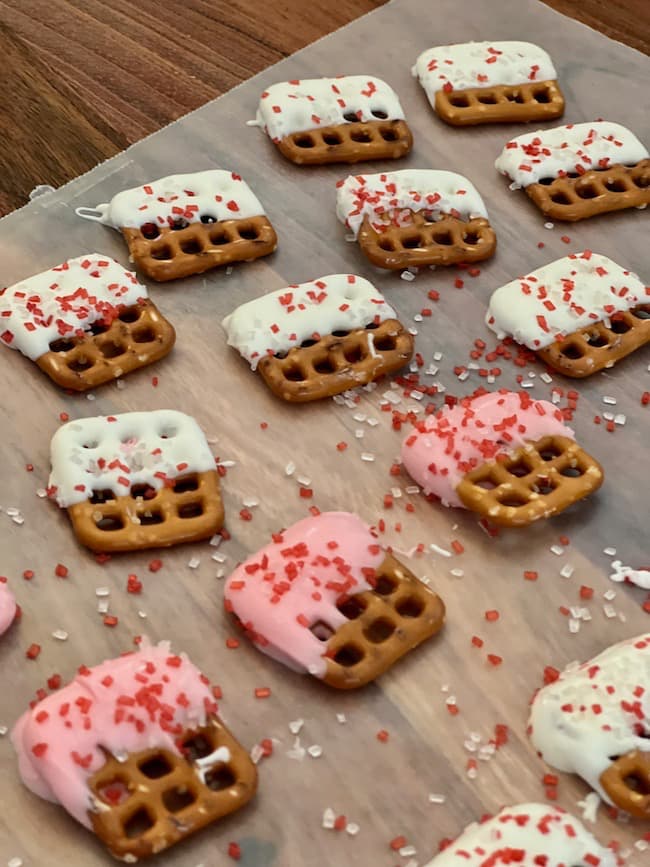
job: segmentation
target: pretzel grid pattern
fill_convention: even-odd
[[[466,507],[496,524],[508,527],[525,526],[537,520],[557,514],[599,488],[603,480],[602,467],[572,439],[559,436],[547,436],[533,443],[528,443],[503,460],[489,461],[464,476],[456,489],[459,497]]]
[[[604,790],[616,806],[641,819],[650,820],[650,752],[643,752],[639,750],[635,750],[615,759],[601,775],[600,782]]]
[[[139,228],[122,227],[121,231],[128,245],[132,260],[141,271],[152,279],[161,282],[181,278],[234,262],[249,261],[269,254],[275,250],[277,243],[276,233],[267,217],[262,215],[249,218],[210,222],[195,222],[186,224],[181,221],[177,226],[160,228],[151,223],[145,224]]]
[[[324,164],[341,162],[352,163],[367,160],[400,158],[408,153],[412,146],[412,133],[404,120],[379,120],[366,122],[352,122],[299,132],[284,136],[276,145],[285,157],[295,164]]]
[[[35,361],[39,368],[61,387],[77,391],[89,390],[159,360],[169,353],[175,342],[175,332],[172,326],[160,313],[149,299],[122,310],[109,326],[105,326],[98,322],[94,323],[91,330],[83,335],[60,339],[50,343],[50,350]]]
[[[194,731],[185,731],[178,741],[184,757],[168,750],[154,748],[130,755],[123,762],[108,753],[104,766],[89,779],[95,809],[90,814],[94,831],[116,858],[132,862],[160,852],[209,824],[243,807],[255,794],[257,783],[256,769],[246,752],[219,719],[213,717],[209,724]],[[205,782],[201,781],[195,761],[211,754],[220,747],[228,748],[231,757],[226,764],[217,762],[205,771]]]
[[[650,204],[650,159],[645,159],[633,166],[615,165],[607,169],[591,170],[579,176],[558,178],[553,179],[548,182],[540,182],[526,186],[526,192],[545,215],[553,220],[576,221],[603,213],[634,207],[640,207]]]
[[[645,304],[612,315],[609,325],[602,321],[590,325],[537,352],[538,357],[552,369],[569,377],[582,378],[604,369],[612,367],[615,363],[650,341],[650,304]]]
[[[379,267],[392,270],[402,269],[409,266],[444,265],[482,261],[492,256],[496,247],[496,235],[486,218],[475,218],[465,221],[446,214],[437,220],[422,211],[411,212],[411,221],[405,226],[396,226],[388,223],[379,232],[372,226],[368,217],[364,219],[358,237],[360,247],[371,263]]]
[[[435,95],[435,111],[446,123],[456,126],[474,125],[483,123],[504,122],[522,122],[553,119],[562,116],[565,106],[564,98],[556,80],[549,80],[542,82],[531,82],[518,85],[501,85],[483,88],[474,88],[448,91],[438,90]]]
[[[117,496],[111,491],[95,491],[92,498],[67,507],[75,533],[81,542],[92,550],[102,552],[136,550],[200,540],[211,536],[223,526],[224,512],[217,471],[210,471],[177,477],[171,484],[158,490],[142,485],[133,485],[130,495]]]
[[[390,319],[382,322],[376,327],[370,326],[348,332],[338,331],[314,341],[304,341],[302,345],[291,349],[284,358],[276,356],[266,357],[259,362],[258,370],[268,386],[275,395],[289,402],[304,402],[324,398],[370,382],[382,375],[394,372],[402,367],[411,359],[414,349],[414,339],[398,320]],[[371,339],[375,352],[373,356],[369,343]]]

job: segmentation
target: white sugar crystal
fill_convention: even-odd
[[[470,374],[467,370],[463,370],[457,377],[459,381],[463,382],[467,380]]]
[[[545,222],[544,224],[544,228],[550,230],[552,230],[554,227],[554,223],[552,222]]]
[[[565,578],[569,578],[573,575],[574,571],[574,566],[568,563],[565,563],[560,571],[561,577]]]
[[[446,796],[442,794],[434,793],[429,793],[428,798],[429,802],[435,804],[444,804],[446,800]]]
[[[613,421],[614,419],[614,414],[611,412],[607,411],[602,413],[603,419],[607,421]]]
[[[306,750],[301,744],[300,738],[296,737],[293,744],[292,748],[288,750],[286,754],[288,758],[300,761],[304,760],[306,754]]]
[[[137,612],[139,617],[142,619],[146,619],[147,617],[146,611],[140,610]]]
[[[626,415],[622,413],[621,413],[614,415],[614,423],[621,426],[625,425],[626,421]]]
[[[291,461],[286,465],[285,470],[285,475],[290,476],[295,472],[296,468],[295,462]]]
[[[259,505],[259,501],[254,498],[247,498],[242,500],[242,504],[245,508],[249,508],[249,509],[257,507]]]
[[[211,554],[211,559],[216,562],[223,563],[228,559],[227,555],[219,551],[215,551],[215,552]]]
[[[7,515],[10,517],[18,516],[20,514],[20,510],[18,508],[14,507],[8,507],[6,510]]]
[[[68,636],[68,632],[62,629],[58,629],[52,632],[52,637],[58,640],[63,641],[67,640]]]
[[[8,726],[4,725],[0,725],[0,737],[4,737],[8,732]]]
[[[614,601],[612,600],[616,598],[616,591],[610,588],[603,594],[603,598],[608,601]]]
[[[549,384],[553,381],[551,376],[548,373],[544,372],[540,374],[540,378],[544,383]]]
[[[86,399],[90,401],[94,401],[96,398],[96,397],[94,394],[90,393],[87,394],[86,395]]]
[[[451,557],[451,552],[447,550],[440,547],[434,543],[430,543],[429,547],[432,552],[439,554],[446,557]]]
[[[200,558],[199,558],[195,556],[189,560],[187,564],[189,568],[194,569],[198,568],[200,564]]]
[[[402,494],[402,492],[400,488],[394,487],[392,488],[391,489],[391,494],[393,498],[397,499],[401,498]]]
[[[101,586],[103,587],[98,587],[95,592],[97,597],[102,597],[109,596],[110,594],[110,589],[107,587]]]
[[[615,609],[612,605],[607,604],[603,606],[603,611],[606,617],[609,619],[616,617],[617,613]]]
[[[366,419],[366,415],[363,413],[357,413],[353,415],[353,419],[358,422],[363,423]]]
[[[231,468],[235,466],[236,466],[236,462],[232,460],[225,460],[217,463],[216,462],[216,466],[220,467]]]
[[[615,397],[607,395],[602,396],[602,402],[608,405],[616,405],[617,401]]]
[[[454,577],[456,578],[460,578],[464,576],[464,572],[462,569],[458,568],[454,568],[450,570],[450,574]]]
[[[478,775],[478,770],[473,767],[469,767],[466,772],[466,776],[470,779],[475,779]]]
[[[329,807],[324,810],[322,821],[322,827],[325,829],[333,829],[334,827],[336,816],[335,812]]]
[[[323,754],[323,749],[321,745],[317,744],[313,744],[307,748],[308,754],[313,758],[318,758]]]
[[[399,855],[402,857],[409,857],[417,854],[417,849],[412,845],[407,845],[399,848]]]
[[[47,492],[44,488],[40,488],[36,490],[36,496],[42,499],[47,497]]]
[[[411,272],[406,270],[402,272],[400,276],[402,280],[409,282],[415,280],[415,275]]]
[[[374,427],[378,425],[379,421],[375,418],[367,418],[367,423],[370,427]]]
[[[364,433],[365,433],[363,429],[357,428],[359,429],[355,429],[354,434],[355,438],[360,439],[364,437]]]
[[[588,821],[592,823],[596,823],[597,813],[600,803],[600,797],[597,793],[592,791],[581,801],[577,802],[577,806],[581,809],[583,821]]]
[[[361,454],[361,460],[367,462],[374,462],[375,458],[374,454],[370,453],[365,453],[365,452]]]
[[[434,376],[438,374],[440,368],[433,364],[430,364],[427,368],[425,372],[428,375]]]
[[[550,548],[551,553],[552,553],[557,556],[561,556],[564,552],[564,548],[559,545],[552,545]]]
[[[264,754],[264,750],[260,744],[255,744],[252,748],[250,752],[250,757],[254,764],[258,764]]]
[[[477,745],[473,741],[468,739],[469,740],[465,740],[464,745],[463,743],[464,749],[468,752],[473,753],[477,751]]]
[[[521,387],[527,389],[529,389],[534,387],[534,383],[529,381],[525,381],[521,383]]]
[[[297,483],[304,487],[309,487],[312,482],[311,478],[301,475],[296,477]]]
[[[615,556],[617,551],[618,550],[614,547],[607,547],[603,549],[603,553],[607,556]]]
[[[209,545],[213,547],[219,547],[223,540],[223,538],[220,534],[216,534],[209,540]]]
[[[487,377],[487,383],[490,384],[494,384],[494,383],[496,380],[495,376],[493,374],[489,374]]]
[[[420,490],[418,486],[412,485],[405,487],[405,492],[410,495],[414,495],[419,493]]]
[[[291,733],[295,735],[299,734],[304,724],[304,719],[300,718],[289,722],[288,726]]]
[[[580,628],[580,621],[574,618],[570,618],[569,623],[569,629],[570,633],[575,634],[579,632]]]
[[[411,399],[413,399],[419,401],[423,400],[424,396],[423,392],[415,391],[410,395]]]
[[[453,695],[449,696],[445,699],[445,704],[449,706],[455,705],[457,704],[457,700],[456,696]]]
[[[423,317],[422,314],[418,313],[413,316],[413,320],[418,323],[423,321]]]
[[[443,354],[438,351],[433,354],[433,359],[436,363],[437,362],[441,361],[443,357]]]
[[[12,857],[7,863],[7,867],[22,867],[23,863],[24,863],[22,859],[19,857]]]
[[[345,714],[341,713],[337,713],[336,716],[337,722],[340,724],[344,724],[347,722],[347,718]]]
[[[352,823],[348,823],[345,830],[351,836],[356,836],[360,830],[360,826],[356,823],[350,822]]]
[[[24,520],[25,520],[23,516],[19,514],[12,517],[12,520],[15,524],[20,525],[24,524]]]

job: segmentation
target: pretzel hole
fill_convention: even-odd
[[[380,131],[380,135],[384,140],[389,142],[398,140],[399,136],[395,130],[391,128],[382,128]]]
[[[183,519],[195,518],[201,516],[204,512],[203,504],[202,501],[194,501],[194,502],[183,504],[178,509],[178,516]]]
[[[148,500],[154,498],[156,495],[156,491],[152,486],[145,483],[133,485],[130,490],[130,496],[134,499],[140,498]]]
[[[548,88],[541,88],[543,89],[533,91],[533,98],[539,103],[545,104],[551,102],[551,96]]]
[[[177,231],[181,230],[189,226],[189,221],[183,218],[178,218],[171,222],[170,226],[172,230]]]
[[[135,343],[150,343],[155,341],[157,336],[153,329],[147,326],[136,330],[132,336]]]
[[[378,242],[380,248],[385,251],[391,252],[395,250],[395,246],[393,241],[389,238],[381,237]]]
[[[123,322],[128,323],[132,323],[136,321],[140,318],[141,313],[141,309],[137,306],[133,306],[125,309],[120,313],[118,318]]]
[[[504,466],[508,473],[519,478],[526,476],[532,471],[530,467],[523,459],[519,459],[511,464],[506,463],[505,461]]]
[[[388,334],[384,336],[379,338],[374,341],[374,347],[379,351],[393,351],[396,347],[396,340],[394,335]]]
[[[353,141],[362,143],[366,143],[371,142],[372,138],[370,134],[367,130],[355,130],[350,133],[350,137]]]
[[[336,369],[328,356],[317,362],[313,365],[316,372],[324,375],[334,373]]]
[[[382,596],[387,596],[392,594],[397,589],[397,581],[385,575],[379,575],[376,580],[373,592]]]
[[[588,332],[583,335],[586,339],[589,345],[596,348],[605,346],[609,344],[609,341],[606,336],[596,331],[592,332]]]
[[[200,221],[204,224],[209,224],[217,222],[217,218],[210,214],[204,214],[200,216]]]
[[[138,516],[139,523],[144,526],[155,525],[163,523],[165,519],[164,518],[161,512],[156,510],[157,511],[149,511],[142,514]]]
[[[449,101],[452,106],[457,107],[469,107],[469,100],[467,96],[460,94],[449,96]]]
[[[332,332],[332,335],[338,338],[342,338],[347,336],[350,332],[345,330],[337,330]]]
[[[531,490],[542,495],[547,495],[557,488],[557,484],[548,477],[538,477],[531,486]]]
[[[104,532],[113,532],[122,529],[124,525],[121,516],[117,515],[104,515],[95,520],[95,524],[97,529]]]
[[[158,227],[153,223],[149,222],[149,223],[144,224],[140,227],[140,231],[144,238],[151,240],[157,238],[160,234]]]
[[[115,778],[109,782],[101,784],[96,791],[96,795],[107,804],[113,807],[125,803],[131,795],[131,793],[126,782],[120,778]]]
[[[515,103],[522,104],[526,101],[525,100],[523,94],[519,91],[515,91],[507,95],[508,100]]]
[[[344,356],[347,362],[351,364],[356,364],[363,360],[367,354],[363,348],[359,344],[344,350]]]
[[[477,97],[479,103],[484,104],[496,104],[497,100],[495,96],[491,94],[482,94]]]
[[[399,615],[404,618],[416,618],[420,616],[425,608],[424,603],[420,597],[416,596],[409,596],[404,599],[400,600],[396,606],[396,609]]]
[[[325,642],[334,634],[334,630],[327,624],[323,621],[319,620],[310,626],[309,628],[313,635],[320,641]]]
[[[89,501],[92,504],[100,504],[104,503],[108,501],[114,501],[116,498],[111,489],[105,489],[103,490],[93,490],[92,495]],[[94,446],[83,446],[90,448]]]
[[[650,186],[650,172],[645,174],[635,175],[630,176],[634,184],[639,188],[644,189]]]
[[[74,348],[76,344],[72,341],[65,339],[57,339],[49,344],[49,350],[56,353],[63,352],[67,352]]]
[[[102,320],[99,320],[92,323],[89,329],[90,333],[96,336],[105,332],[108,330],[109,326],[107,323]]]
[[[316,145],[314,139],[311,135],[303,134],[305,135],[295,136],[293,140],[295,145],[301,148],[312,148]]]
[[[376,118],[384,120],[388,118],[387,112],[382,109],[374,109],[374,107],[371,111],[372,115]]]
[[[151,257],[156,260],[172,260],[172,255],[171,248],[167,244],[163,244],[152,249],[151,252]]]
[[[189,255],[195,255],[199,254],[203,252],[203,248],[201,244],[195,239],[188,239],[180,242],[180,247],[183,252]]]
[[[173,491],[177,494],[185,493],[185,492],[198,490],[199,486],[199,482],[196,475],[190,475],[192,476],[181,477],[174,480],[173,487]]]
[[[69,361],[68,360],[67,365],[70,370],[74,372],[83,372],[93,367],[94,361],[84,356],[80,356]]]
[[[577,194],[580,198],[587,199],[596,198],[600,193],[592,183],[588,182],[588,183],[581,185],[576,184],[575,189]]]
[[[212,791],[221,791],[232,787],[236,782],[236,778],[232,770],[228,765],[220,764],[205,774],[205,783]]]
[[[467,232],[463,234],[463,241],[467,244],[472,246],[477,245],[480,241],[480,236],[475,232]]]
[[[567,205],[571,204],[571,199],[567,195],[567,194],[561,191],[551,193],[551,199],[554,203],[562,205]]]
[[[644,306],[635,308],[630,311],[633,316],[638,319],[642,320],[646,320],[650,319],[650,306]]]
[[[555,445],[551,444],[542,449],[539,453],[541,458],[545,461],[551,461],[558,457],[562,454],[561,450],[556,447]]]
[[[422,237],[419,233],[415,235],[411,235],[401,239],[402,247],[409,249],[413,249],[421,247],[423,245],[422,241]]]
[[[540,178],[537,182],[537,183],[545,186],[549,186],[550,185],[554,182],[555,178],[551,177],[543,177],[545,178]]]
[[[560,475],[571,478],[576,478],[581,477],[584,473],[583,469],[577,465],[568,465],[560,470]]]
[[[605,180],[605,187],[611,192],[627,192],[627,186],[623,179],[617,178],[609,178]]]
[[[357,597],[350,597],[337,602],[337,608],[347,619],[352,620],[357,619],[366,609],[366,604]]]
[[[238,232],[241,238],[248,240],[256,240],[259,236],[259,232],[253,225],[247,224],[243,226],[238,226]]]
[[[348,643],[338,649],[334,656],[334,661],[344,667],[352,667],[361,661],[364,657],[364,651],[355,644]]]
[[[177,434],[177,428],[168,427],[170,428],[164,428],[158,436],[162,439],[169,439],[174,438]]]
[[[151,779],[158,779],[167,775],[172,772],[172,767],[166,757],[162,754],[157,754],[143,762],[138,766],[141,773],[145,776]]]
[[[213,744],[202,734],[197,734],[192,736],[183,742],[180,747],[181,751],[190,762],[194,762],[198,759],[202,758],[211,754],[214,750]]]
[[[124,822],[124,832],[126,837],[130,839],[134,839],[142,836],[155,825],[155,819],[146,807],[141,807]]]
[[[126,347],[122,343],[112,340],[99,343],[98,347],[100,351],[105,358],[114,358],[122,355],[126,351]]]
[[[394,623],[385,618],[381,618],[371,622],[363,631],[364,636],[372,643],[379,644],[389,639],[394,632],[396,627]]]
[[[435,244],[442,245],[450,245],[454,242],[449,231],[440,231],[438,232],[434,232],[433,236],[433,240]]]
[[[299,368],[295,366],[291,366],[282,371],[285,378],[290,381],[296,382],[300,382],[304,381],[306,377]]]
[[[358,117],[356,113],[351,111],[347,111],[343,116],[344,120],[345,120],[352,123],[358,121]]]
[[[501,495],[497,495],[498,502],[503,506],[517,508],[521,507],[527,504],[528,500],[521,495],[514,492],[508,492],[501,493]]]
[[[176,787],[163,793],[162,799],[165,806],[171,813],[177,813],[186,808],[196,801],[196,796],[193,791],[185,787]]]
[[[581,347],[574,343],[570,343],[561,349],[561,355],[569,359],[574,360],[579,359],[583,357],[584,353]]]
[[[374,330],[378,328],[378,323],[374,322],[369,322],[365,327],[366,330]]]
[[[229,243],[229,239],[227,235],[224,230],[215,230],[210,232],[209,236],[211,244],[216,245],[224,245]]]
[[[474,483],[475,486],[485,490],[491,490],[498,487],[499,481],[494,481],[489,477],[485,478],[476,480]]]
[[[650,781],[641,775],[643,772],[634,772],[627,775],[623,780],[626,787],[636,793],[644,795],[650,795]]]
[[[338,133],[334,132],[328,132],[322,134],[322,138],[325,144],[330,146],[334,146],[338,145],[342,143],[342,138]],[[358,139],[354,139],[354,134],[352,134],[353,141]]]
[[[610,328],[614,333],[619,334],[624,334],[628,332],[632,327],[626,320],[622,318],[611,318]]]

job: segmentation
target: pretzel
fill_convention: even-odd
[[[412,146],[412,134],[404,119],[404,114],[396,94],[384,81],[366,76],[342,76],[335,78],[325,78],[277,83],[268,88],[261,96],[256,118],[251,124],[262,128],[286,158],[298,165],[330,164],[339,162],[354,163],[365,160],[400,158],[408,153]]]
[[[447,506],[466,507],[502,526],[524,526],[536,520],[556,514],[598,488],[603,480],[602,467],[575,443],[572,431],[564,425],[562,415],[550,402],[531,399],[528,394],[503,390],[462,399],[454,407],[446,407],[416,424],[415,431],[405,438],[402,448],[402,461],[407,471],[422,488],[425,494],[434,494]]]
[[[210,170],[202,172],[169,176],[117,194],[112,200],[93,209],[83,207],[75,209],[78,216],[105,224],[120,230],[128,246],[131,259],[142,272],[152,279],[161,282],[177,279],[235,262],[250,261],[273,252],[278,244],[276,234],[259,201],[238,174],[222,170]]]
[[[224,512],[214,460],[204,436],[193,419],[181,413],[161,410],[152,412],[130,413],[104,418],[89,418],[70,422],[59,429],[51,442],[52,468],[48,493],[67,511],[78,540],[92,550],[101,552],[137,550],[202,540],[211,536],[223,526]]]
[[[129,755],[121,760],[107,753],[105,765],[90,778],[88,785],[93,796],[92,827],[112,855],[121,860],[133,861],[159,853],[208,825],[244,807],[255,794],[257,786],[257,772],[248,754],[218,718],[214,715],[206,725],[194,730],[186,730],[177,738],[183,757],[165,749],[153,748]]]
[[[514,187],[522,187],[547,217],[560,220],[575,221],[599,214],[631,207],[645,207],[650,201],[650,154],[634,134],[621,125],[605,121],[573,124],[548,130],[540,130],[520,136],[507,143],[495,163],[497,170],[511,179]]]
[[[407,364],[414,352],[414,339],[395,317],[395,313],[372,284],[357,275],[328,275],[317,280],[279,290],[242,305],[223,321],[230,343],[260,374],[272,392],[288,402],[304,402],[324,398],[370,382]]]
[[[612,366],[619,360],[650,341],[650,289],[634,274],[602,255],[587,250],[567,256],[500,287],[492,294],[486,319],[488,325],[501,339],[508,335],[535,352],[551,368],[568,376],[581,378]]]
[[[445,848],[423,867],[494,867],[498,865],[517,864],[527,867],[541,865],[555,867],[618,867],[617,856],[612,850],[601,845],[578,819],[555,805],[535,803],[526,803],[503,808],[495,816],[486,816],[468,826],[456,840],[446,842]]]
[[[337,216],[353,233],[365,255],[373,264],[386,269],[402,269],[406,267],[481,261],[493,255],[496,247],[496,236],[489,223],[486,209],[478,192],[466,178],[451,172],[432,170],[405,170],[391,173],[350,176],[339,184],[337,196]]]
[[[445,617],[443,601],[390,554],[385,553],[368,527],[355,514],[330,512],[303,520],[273,537],[273,541],[238,567],[225,583],[225,606],[260,650],[296,670],[309,673],[335,688],[351,689],[363,686],[383,673],[405,654],[442,629]]]
[[[173,653],[167,641],[154,646],[143,636],[137,650],[92,667],[80,666],[74,679],[64,687],[32,704],[17,722],[11,733],[23,782],[38,795],[63,806],[70,815],[104,841],[112,855],[129,863],[156,854],[245,805],[254,795],[257,782],[256,769],[246,752],[219,719],[210,682],[184,654]]]
[[[524,42],[507,41],[470,43],[434,47],[422,53],[411,71],[420,81],[431,104],[440,118],[448,124],[459,126],[498,122],[527,122],[537,120],[548,120],[561,116],[564,111],[564,99],[556,79],[556,72],[548,53],[534,44]]]
[[[537,520],[557,514],[599,488],[604,480],[601,466],[569,437],[548,436],[514,451],[507,459],[487,462],[466,475],[455,489],[464,506],[496,524],[508,527],[526,526]]]
[[[146,288],[116,262],[98,254],[86,254],[19,283],[0,292],[0,321],[4,330],[0,336],[5,345],[17,349],[29,358],[59,386],[76,391],[92,389],[159,360],[169,353],[175,342],[175,330],[148,298]]]
[[[538,691],[532,702],[529,727],[532,744],[546,763],[565,772],[578,774],[608,803],[644,819],[650,819],[650,752],[647,745],[650,732],[650,633],[646,633],[611,646],[595,657],[581,664],[573,663],[554,680]]]

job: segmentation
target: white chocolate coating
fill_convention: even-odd
[[[435,93],[441,89],[456,90],[491,87],[497,85],[512,85],[553,80],[558,76],[548,53],[538,46],[528,42],[514,41],[489,42],[485,41],[432,47],[420,54],[411,73],[418,78],[431,104],[435,103]]]
[[[231,171],[214,169],[205,171],[168,176],[116,194],[108,204],[97,205],[95,209],[101,215],[98,221],[118,229],[124,227],[137,228],[149,223],[164,227],[180,221],[199,222],[202,217],[210,217],[214,221],[244,219],[265,214],[263,207],[246,182],[237,174]],[[97,219],[85,213],[87,208],[76,209],[79,216]]]
[[[534,698],[530,716],[530,735],[532,743],[547,763],[561,771],[578,774],[606,801],[611,804],[598,779],[611,763],[611,757],[623,755],[634,750],[648,751],[648,738],[641,737],[641,732],[650,735],[650,632],[612,646],[588,662],[568,666],[556,681],[542,688]]]
[[[589,325],[606,319],[616,312],[628,309],[650,300],[650,287],[645,287],[636,275],[624,269],[605,256],[587,250],[561,258],[499,288],[492,294],[485,322],[501,338],[509,334],[518,342],[535,351],[548,346],[555,341]]]
[[[404,118],[404,113],[396,93],[387,83],[380,79],[364,75],[288,81],[274,84],[261,95],[255,123],[263,129],[276,142],[293,133],[352,122],[351,115],[355,115],[354,121],[399,120]]]
[[[649,156],[647,149],[633,133],[618,123],[603,121],[596,121],[589,123],[571,124],[554,128],[526,133],[508,142],[495,163],[495,168],[516,183],[524,187],[546,178],[555,178],[571,174],[581,174],[590,170],[605,169],[615,164],[634,165]]]
[[[189,474],[215,470],[215,461],[203,433],[194,419],[186,414],[172,410],[158,410],[147,412],[132,412],[114,416],[85,418],[69,422],[57,430],[51,441],[51,471],[48,491],[63,509],[90,498],[94,490],[112,490],[116,496],[128,495],[133,485],[149,485],[157,490],[163,487],[166,480]]]
[[[275,291],[241,305],[222,321],[229,343],[255,368],[262,357],[286,352],[315,335],[324,336],[336,331],[348,331],[364,327],[373,322],[377,323],[396,316],[395,312],[375,287],[362,277],[349,274],[335,274]]]
[[[580,821],[560,808],[548,804],[528,803],[504,808],[490,820],[470,824],[458,838],[428,863],[425,867],[501,867],[508,864],[515,864],[519,867],[615,867],[618,860],[612,851],[602,846]]]
[[[386,227],[387,221],[380,219],[381,215],[389,215],[393,224],[406,225],[410,220],[409,210],[427,212],[435,216],[449,214],[467,220],[474,216],[488,217],[487,211],[480,195],[471,182],[462,175],[450,171],[423,169],[408,169],[399,171],[365,175],[351,175],[338,184],[337,199],[337,217],[357,236],[364,218],[368,216],[374,228],[380,231]]]
[[[82,334],[99,320],[111,322],[122,307],[136,304],[138,300],[147,298],[147,288],[139,283],[135,275],[110,258],[97,253],[89,253],[67,261],[56,267],[40,273],[0,291],[0,339],[5,345],[18,350],[33,361],[48,353],[50,343]]]

